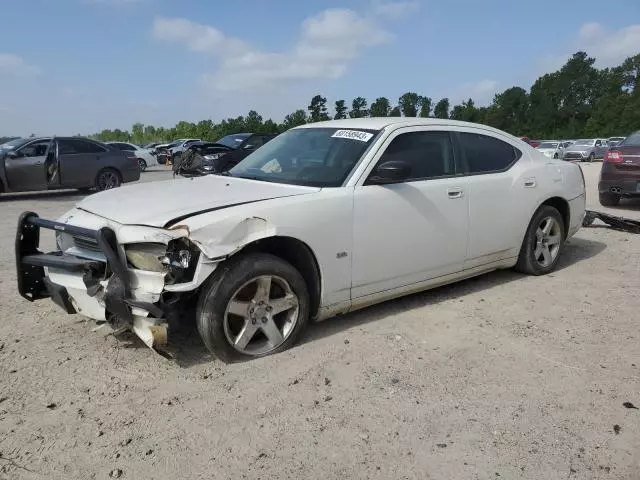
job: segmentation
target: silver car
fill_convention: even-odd
[[[573,144],[565,148],[563,158],[565,160],[575,160],[592,162],[596,159],[602,159],[607,151],[608,145],[606,140],[598,139],[578,139]]]

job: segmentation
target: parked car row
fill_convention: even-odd
[[[0,192],[17,192],[72,188],[87,191],[93,189],[100,191],[115,188],[126,182],[138,181],[140,177],[140,165],[136,156],[107,144],[81,137],[33,137],[24,139],[20,138],[0,145]]]
[[[536,148],[549,158],[592,162],[597,159],[603,159],[608,149],[620,143],[625,137],[613,137],[609,139],[589,139],[567,140],[541,140]]]

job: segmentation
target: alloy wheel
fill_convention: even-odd
[[[272,275],[261,275],[253,278],[236,290],[226,308],[224,320],[224,331],[227,341],[234,349],[243,354],[252,356],[263,355],[279,347],[289,336],[293,331],[298,321],[300,305],[298,298],[287,281],[280,277]]]
[[[98,179],[98,186],[101,191],[110,189],[115,188],[119,185],[119,180],[118,175],[114,172],[110,171],[106,171],[101,173]]]
[[[560,225],[556,219],[550,216],[543,219],[536,230],[536,241],[534,245],[534,257],[539,266],[546,268],[554,263],[558,256],[562,239],[562,234]]]

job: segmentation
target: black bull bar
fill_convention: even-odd
[[[126,321],[132,321],[131,306],[147,310],[153,317],[162,318],[164,312],[153,303],[135,301],[131,297],[131,284],[129,272],[126,265],[119,256],[115,232],[107,227],[94,230],[40,218],[35,212],[25,212],[19,217],[15,242],[15,250],[18,290],[21,296],[32,302],[39,299],[50,298],[69,314],[78,313],[71,300],[65,287],[52,282],[45,275],[45,266],[73,273],[81,274],[89,296],[93,297],[102,291],[106,310]],[[45,253],[39,250],[41,228],[62,232],[94,240],[106,259],[106,263],[99,261],[85,259],[58,251],[50,253]],[[108,279],[106,290],[102,288],[100,281]]]

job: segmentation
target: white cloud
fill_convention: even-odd
[[[384,3],[377,1],[373,2],[373,13],[378,16],[395,20],[403,17],[418,10],[420,3],[416,0],[407,0],[409,1],[404,1]]]
[[[0,72],[15,75],[37,75],[41,73],[41,70],[37,67],[28,63],[21,57],[17,55],[8,53],[0,53]]]
[[[240,39],[227,36],[215,27],[199,24],[185,19],[169,18],[155,18],[153,29],[153,37],[158,40],[181,44],[193,51],[211,54],[219,60],[219,67],[217,71],[202,76],[201,80],[204,85],[216,91],[247,90],[258,87],[268,87],[281,82],[325,78],[337,78],[343,75],[351,61],[357,58],[364,50],[390,41],[392,36],[371,18],[365,17],[349,9],[328,9],[304,21],[301,26],[300,36],[291,49],[281,52],[267,52],[254,47]]]
[[[581,26],[573,39],[562,54],[548,56],[540,62],[544,73],[554,71],[563,66],[572,54],[578,51],[584,51],[591,57],[596,59],[595,65],[599,68],[617,66],[627,58],[640,53],[640,24],[631,25],[614,30],[609,29],[597,22],[588,22]]]
[[[485,79],[478,81],[464,84],[457,88],[450,96],[452,105],[457,104],[470,98],[473,99],[476,106],[485,106],[491,103],[500,84],[497,80]]]

